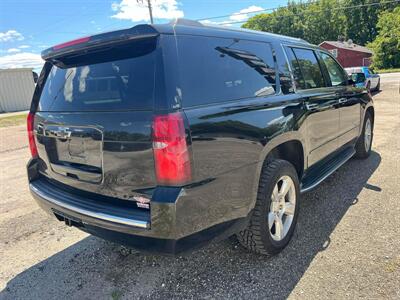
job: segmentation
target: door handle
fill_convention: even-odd
[[[316,103],[307,103],[305,104],[307,109],[311,111],[314,111],[320,106]]]
[[[347,102],[349,100],[346,98],[339,98],[338,102],[340,103],[338,104],[342,104]]]

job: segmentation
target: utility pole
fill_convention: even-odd
[[[151,0],[147,0],[147,6],[149,10],[150,20],[152,25],[154,22],[153,23],[153,18],[152,9]],[[138,4],[139,2],[143,4],[143,0],[137,0]]]
[[[152,11],[151,0],[147,0],[148,4],[149,13],[150,17],[151,24],[153,24],[153,18]]]

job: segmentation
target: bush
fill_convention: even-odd
[[[380,14],[377,26],[378,30],[378,34],[375,40],[367,46],[374,51],[373,60],[373,68],[396,68],[400,67],[400,7],[396,7],[392,12],[383,12]]]

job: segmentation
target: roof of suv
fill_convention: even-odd
[[[270,33],[253,30],[238,28],[231,28],[224,26],[212,25],[204,24],[199,22],[186,19],[178,19],[166,24],[157,24],[151,25],[157,32],[167,34],[178,34],[199,35],[221,37],[225,37],[241,39],[253,39],[262,40],[270,42],[276,41],[300,44],[311,45],[311,44],[304,40],[299,38],[296,38]]]
[[[219,26],[212,26],[203,24],[199,22],[185,19],[178,19],[166,24],[156,24],[152,25],[146,24],[140,24],[130,28],[101,33],[87,37],[81,38],[57,45],[42,51],[42,58],[47,60],[73,53],[81,50],[94,49],[118,42],[122,42],[138,38],[155,36],[159,34],[185,35],[193,35],[226,38],[254,40],[268,42],[277,42],[294,44],[312,47],[317,47],[302,39],[258,31],[243,29],[236,29]]]

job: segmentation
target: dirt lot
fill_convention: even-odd
[[[400,96],[399,91],[400,73],[382,75],[381,92],[375,95],[376,115],[375,136],[372,156],[366,161],[351,160],[315,190],[303,196],[299,223],[293,240],[283,253],[270,259],[247,252],[233,239],[214,244],[185,256],[175,258],[141,254],[85,234],[75,229],[66,227],[41,211],[28,193],[25,164],[29,157],[24,126],[0,128],[0,299],[52,299],[56,298],[105,299],[146,298],[158,299],[177,298],[275,298],[333,298],[337,299],[361,297],[375,299],[379,298],[400,299]]]

